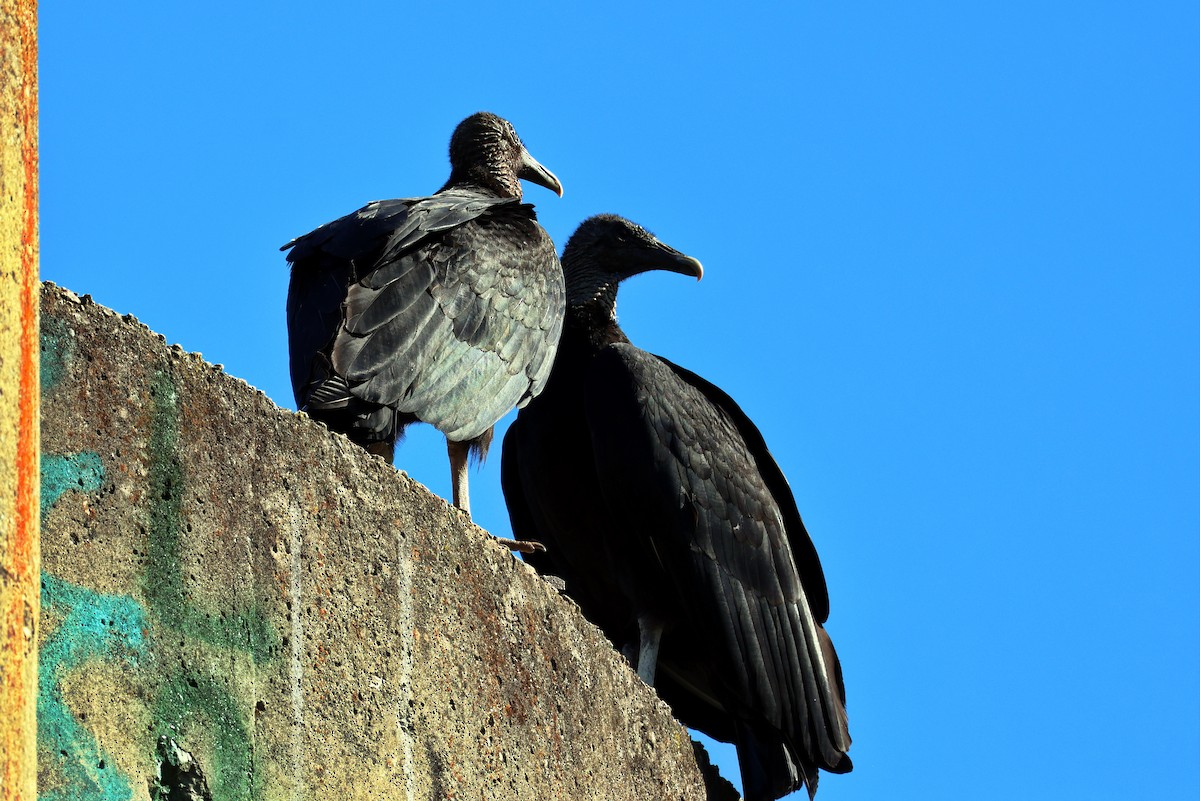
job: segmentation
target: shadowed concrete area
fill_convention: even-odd
[[[383,462],[303,416],[280,409],[261,393],[150,332],[145,326],[48,284],[42,292],[42,630],[38,684],[38,779],[41,799],[196,798],[229,799],[703,799],[706,793],[687,732],[574,607],[456,510]]]

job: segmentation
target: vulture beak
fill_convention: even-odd
[[[523,179],[544,187],[556,193],[559,197],[563,197],[563,188],[556,176],[533,158],[526,149],[522,147],[519,166],[517,174],[518,178]]]
[[[645,270],[664,270],[694,277],[699,281],[703,276],[703,268],[701,262],[694,258],[686,255],[663,243],[657,242],[654,252],[646,254],[645,265]]]

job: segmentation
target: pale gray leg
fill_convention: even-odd
[[[638,616],[640,646],[637,665],[637,672],[640,678],[649,686],[653,686],[657,659],[664,626],[658,621],[647,616]]]
[[[451,468],[453,505],[470,516],[468,481],[468,456],[470,448],[470,442],[455,442],[447,440],[447,449]],[[546,547],[539,542],[497,538],[499,542],[510,549],[526,553],[544,552]]]
[[[470,516],[470,511],[468,485],[468,460],[469,444],[465,442],[455,442],[447,440],[447,447],[450,463],[452,483],[452,501],[454,506],[460,509]]]

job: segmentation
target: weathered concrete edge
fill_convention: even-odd
[[[371,475],[373,481],[391,485],[402,494],[411,496],[411,506],[422,507],[416,514],[420,518],[440,520],[439,531],[431,533],[428,541],[410,540],[405,546],[422,555],[421,572],[410,573],[407,581],[415,587],[426,578],[432,579],[425,588],[448,590],[455,578],[449,574],[462,571],[463,579],[455,589],[471,589],[476,596],[465,600],[454,592],[440,603],[458,606],[457,616],[472,621],[485,621],[505,627],[507,620],[547,620],[547,627],[578,633],[583,658],[589,669],[605,674],[604,686],[612,689],[607,697],[588,697],[594,712],[602,716],[608,703],[620,710],[637,709],[637,730],[628,731],[628,742],[605,741],[620,750],[622,759],[629,760],[640,770],[676,773],[688,777],[683,782],[673,781],[667,784],[692,787],[691,791],[672,792],[669,797],[696,798],[698,771],[690,752],[673,747],[653,752],[653,760],[640,755],[644,740],[686,742],[686,735],[650,690],[640,683],[598,631],[582,620],[575,608],[556,594],[525,566],[493,542],[491,538],[418,484],[358,450],[340,436],[331,434],[302,415],[280,409],[258,392],[260,397],[254,414],[275,415],[285,428],[294,429],[298,442],[322,441],[329,452],[321,458],[331,459],[330,452],[341,463],[354,463],[355,469]],[[213,394],[257,392],[241,380],[226,375],[194,354],[186,354],[178,347],[167,349],[161,339],[155,344],[148,330],[129,316],[121,319],[128,328],[142,330],[143,346],[160,348],[185,373],[202,373]],[[440,650],[453,649],[463,640],[452,633],[435,648],[423,640],[409,653],[435,668],[431,674],[444,673],[453,660],[463,658],[463,653],[452,654],[448,662],[438,662]],[[91,304],[86,297],[82,300],[63,290],[47,287],[48,306],[75,307],[90,317],[103,317],[118,322],[116,313]],[[443,690],[431,683],[429,676],[418,675],[412,690],[417,697],[425,697],[436,707],[434,697]],[[452,629],[455,622],[418,620],[413,632],[430,632],[424,636],[438,640],[438,628]],[[620,795],[614,786],[612,793],[564,793],[560,784],[552,797],[639,797]],[[538,669],[535,662],[499,668],[516,676]],[[420,789],[420,780],[404,776],[400,784],[407,782],[410,797],[414,788]],[[500,709],[520,703],[515,697],[504,698],[500,692]],[[411,771],[414,763],[410,755],[404,761],[402,772]],[[550,769],[569,772],[571,765],[558,765]],[[505,652],[498,650],[488,658],[505,658]],[[538,684],[542,679],[525,677],[526,683]],[[631,721],[618,715],[617,724],[626,725]],[[430,721],[439,713],[429,711]],[[356,502],[367,503],[371,501],[360,497]],[[497,688],[492,687],[489,691],[496,695]],[[580,724],[586,728],[587,722],[581,719]],[[568,744],[564,753],[572,753]],[[527,608],[513,609],[514,604]],[[488,584],[493,578],[501,582]],[[530,732],[535,739],[539,732]]]

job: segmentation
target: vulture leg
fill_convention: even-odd
[[[663,632],[663,624],[657,620],[641,614],[638,618],[640,644],[637,665],[637,672],[640,678],[649,686],[653,686],[656,666],[661,639]]]
[[[458,442],[447,440],[447,447],[451,469],[453,505],[466,513],[469,518],[470,512],[468,485],[468,455],[470,446],[469,442]]]
[[[447,447],[451,469],[453,505],[470,516],[468,485],[468,458],[471,442],[456,442],[447,440]],[[496,537],[497,541],[512,550],[528,553],[545,552],[545,546],[538,542],[517,540]]]

